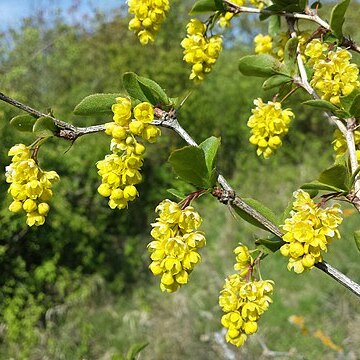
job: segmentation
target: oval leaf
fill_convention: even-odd
[[[162,104],[166,105],[170,104],[170,101],[164,90],[163,90],[159,84],[152,80],[147,78],[138,76],[137,79],[144,91],[146,89],[152,93],[154,97],[157,101],[157,104]]]
[[[135,99],[137,99],[144,102],[149,101],[150,103],[150,101],[146,95],[145,95],[143,90],[140,85],[137,78],[138,77],[135,73],[131,72],[128,72],[123,74],[123,85],[128,94]]]
[[[348,95],[346,96],[341,96],[340,99],[341,106],[345,111],[349,112],[350,109],[355,99],[360,93],[360,89],[356,88]]]
[[[350,2],[350,0],[343,0],[343,1],[335,5],[333,9],[332,9],[330,21],[330,27],[335,36],[339,39],[342,40],[343,36],[342,28],[343,26],[345,14]]]
[[[145,77],[141,77],[136,74],[132,72],[128,72],[123,75],[123,84],[126,90],[131,97],[140,101],[152,103],[150,104],[154,105],[158,105],[162,104],[166,105],[170,104],[169,99],[163,89],[154,81]]]
[[[270,36],[274,37],[279,34],[281,27],[281,17],[276,15],[270,17],[268,27],[268,32]]]
[[[112,109],[112,105],[116,103],[116,98],[125,95],[118,93],[99,93],[97,94],[93,94],[86,97],[77,105],[73,111],[74,115],[79,115],[86,116],[104,114],[112,114],[111,107]]]
[[[241,73],[248,76],[267,77],[278,74],[283,74],[287,75],[283,65],[276,59],[273,56],[265,54],[261,54],[259,55],[248,55],[241,58],[239,62],[239,69]]]
[[[335,164],[322,172],[317,180],[321,183],[323,183],[334,187],[343,190],[349,190],[348,188],[350,181],[351,175],[348,170],[346,166],[339,164]]]
[[[310,100],[303,102],[303,104],[311,106],[325,110],[332,111],[340,110],[337,107],[331,103],[325,100],[320,100],[320,99],[318,100]]]
[[[298,70],[297,61],[297,53],[298,39],[296,38],[292,38],[287,41],[287,42],[285,46],[284,57],[284,63],[289,74],[289,75],[293,75],[292,76],[296,74]]]
[[[208,171],[210,172],[215,168],[216,164],[216,158],[217,154],[221,141],[221,139],[213,136],[207,139],[200,144],[199,146],[204,152],[206,164]]]
[[[350,114],[355,117],[357,118],[360,117],[360,94],[358,94],[353,100],[353,101],[349,110]]]
[[[195,146],[186,146],[186,147],[176,150],[170,155],[169,160],[175,172],[179,177],[185,181],[194,185],[199,188],[203,188],[206,189],[211,187],[210,177],[211,177],[207,168],[204,151],[200,148]]]
[[[257,239],[255,242],[255,244],[263,250],[263,246],[264,247],[269,250],[270,250],[270,252],[265,250],[266,253],[275,252],[279,250],[281,246],[282,246],[285,244],[284,240],[279,237],[275,236],[272,237],[267,239]]]
[[[33,130],[34,123],[36,122],[36,118],[30,115],[26,114],[24,115],[20,115],[13,117],[10,121],[10,125],[14,127],[16,129],[21,132],[32,132]]]
[[[221,11],[226,10],[222,1],[212,0],[200,0],[195,3],[192,8],[189,14],[192,15],[201,13],[205,13],[217,11]]]
[[[303,184],[300,188],[308,192],[311,196],[312,197],[316,196],[318,191],[323,191],[338,192],[342,192],[343,190],[339,188],[317,181],[313,181],[313,182]],[[312,192],[316,192],[313,196]]]
[[[268,90],[274,88],[290,82],[293,80],[291,77],[284,75],[274,75],[272,76],[266,80],[264,82],[262,86],[264,90]]]
[[[52,119],[48,117],[41,117],[36,120],[36,121],[33,126],[33,133],[34,133],[39,137],[48,137],[53,136],[57,129]]]

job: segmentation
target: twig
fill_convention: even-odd
[[[317,23],[321,27],[326,30],[330,31],[330,25],[320,17],[317,15],[316,11],[310,11],[310,9],[307,9],[304,11],[309,13],[301,13],[281,11],[273,11],[265,9],[260,9],[251,7],[239,6],[239,5],[227,0],[223,0],[224,3],[228,5],[227,11],[231,12],[235,14],[245,13],[252,14],[258,14],[282,16],[282,17],[289,18],[305,20]],[[350,49],[356,52],[360,53],[360,48],[353,40],[349,38],[344,36],[341,45]]]
[[[75,140],[80,136],[87,134],[99,132],[104,130],[104,125],[100,125],[81,128],[76,127],[63,121],[42,113],[7,96],[0,92],[0,99],[36,117],[47,116],[54,120],[55,124],[64,131],[68,132],[68,137],[62,136],[60,132],[57,136],[62,137],[68,140]],[[243,201],[239,196],[235,195],[235,192],[223,176],[219,173],[217,180],[224,191],[233,194],[233,198],[229,199],[230,204],[242,210],[262,224],[267,230],[277,236],[282,237],[282,231],[274,224],[257,211]],[[193,146],[197,146],[197,144],[191,136],[182,128],[177,119],[177,115],[175,109],[168,112],[158,108],[154,108],[155,115],[158,119],[154,120],[151,124],[171,129],[177,133],[186,143]],[[350,290],[355,294],[360,297],[360,286],[343,274],[325,262],[314,265],[318,268],[333,278],[339,283]]]
[[[79,137],[88,134],[100,132],[104,131],[104,125],[98,125],[87,127],[77,127],[73,125],[58,119],[48,114],[43,113],[36,110],[0,92],[0,100],[1,100],[19,109],[20,109],[37,118],[42,117],[47,117],[53,120],[59,131],[54,134],[56,136],[68,140],[75,141]]]
[[[241,13],[263,14],[266,15],[274,15],[283,16],[288,18],[301,19],[311,21],[316,23],[328,31],[330,29],[330,25],[325,21],[320,18],[315,12],[308,14],[292,12],[280,11],[273,11],[264,9],[260,9],[251,7],[240,6],[227,0],[222,1],[229,6],[229,12],[232,12],[236,14]]]

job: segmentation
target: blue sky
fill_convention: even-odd
[[[68,10],[75,1],[73,0],[0,0],[0,30],[4,30],[11,26],[16,26],[20,24],[22,18],[33,15],[40,9],[44,10],[45,16],[53,14],[56,9]],[[78,2],[80,3],[78,15],[87,13],[91,14],[94,8],[100,9],[106,12],[110,12],[114,8],[124,3],[124,0],[83,0]]]

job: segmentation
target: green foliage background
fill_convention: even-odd
[[[87,136],[71,144],[54,138],[41,149],[40,163],[43,168],[57,170],[62,180],[56,187],[50,213],[44,227],[28,230],[22,216],[11,214],[7,209],[10,202],[3,169],[9,162],[7,151],[16,142],[30,143],[33,139],[10,128],[7,122],[19,111],[0,103],[0,163],[2,168],[0,175],[0,358],[69,359],[89,358],[118,359],[135,343],[151,342],[143,353],[145,359],[208,359],[225,358],[226,345],[214,340],[213,333],[220,330],[217,294],[234,261],[231,251],[239,241],[251,244],[255,230],[248,225],[234,221],[224,208],[209,199],[199,203],[209,244],[204,253],[204,263],[195,271],[189,284],[173,296],[159,293],[157,282],[149,275],[146,248],[155,205],[168,195],[164,189],[185,186],[174,179],[166,160],[172,149],[183,145],[175,135],[166,130],[158,144],[149,146],[143,172],[145,181],[139,186],[140,198],[125,211],[112,211],[96,190],[99,183],[95,164],[108,152],[109,138],[103,134]],[[128,19],[124,8],[109,22],[99,13],[92,20],[71,26],[60,15],[50,24],[35,18],[25,20],[22,28],[3,33],[0,48],[0,91],[40,110],[52,109],[57,117],[81,126],[112,121],[108,118],[78,118],[70,113],[80,100],[93,92],[122,92],[121,75],[128,70],[156,80],[167,90],[169,96],[185,96],[191,90],[190,97],[180,112],[181,123],[198,142],[212,135],[223,138],[218,166],[240,192],[262,200],[275,210],[282,211],[294,190],[304,182],[314,179],[322,167],[330,165],[332,130],[320,114],[299,104],[299,100],[289,104],[296,114],[296,119],[282,149],[268,161],[257,158],[253,148],[248,142],[249,133],[246,124],[255,97],[270,99],[274,94],[261,92],[261,81],[242,77],[237,70],[238,57],[252,51],[250,37],[265,27],[242,16],[239,22],[243,35],[231,32],[226,35],[226,48],[213,71],[203,84],[194,87],[187,78],[189,69],[181,60],[182,52],[179,44],[183,36],[190,2],[174,1],[171,12],[154,46],[142,47],[127,29]],[[295,346],[295,354],[306,354],[301,346],[309,347],[311,358],[335,358],[336,354],[311,337],[294,340],[299,330],[287,322],[287,317],[298,312],[310,322],[316,315],[319,328],[326,330],[347,354],[356,354],[356,335],[350,335],[350,324],[356,304],[352,297],[318,272],[300,277],[287,273],[284,260],[276,255],[264,265],[264,277],[274,278],[276,283],[274,304],[262,321],[259,338],[272,349],[288,351]],[[356,279],[354,245],[350,240],[350,230],[355,221],[351,216],[342,243],[334,244],[332,263]],[[262,347],[254,340],[240,354],[249,359],[260,357]],[[348,21],[350,31],[355,32],[356,16]],[[314,281],[321,283],[317,289],[310,286]],[[288,340],[280,335],[285,327]],[[326,316],[319,316],[325,306]]]

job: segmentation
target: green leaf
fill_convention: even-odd
[[[353,104],[355,99],[360,93],[360,89],[356,88],[349,94],[350,95],[340,97],[340,103],[342,108],[347,112],[349,112],[351,107]]]
[[[112,113],[111,109],[112,105],[116,103],[116,98],[125,95],[118,93],[100,93],[96,94],[93,94],[86,97],[77,105],[73,111],[74,115],[89,116],[104,114],[110,114]]]
[[[242,74],[249,76],[265,77],[269,77],[278,74],[283,74],[287,75],[284,65],[280,63],[277,59],[270,55],[266,54],[260,54],[258,55],[248,55],[241,58],[239,62],[239,69]]]
[[[140,343],[132,345],[129,350],[126,356],[126,360],[136,360],[136,356],[146,347],[147,347],[149,343],[145,342],[146,343]]]
[[[331,111],[335,111],[340,109],[331,103],[325,100],[320,100],[320,99],[318,100],[310,100],[303,102],[303,104],[311,106],[325,110]]]
[[[14,127],[16,129],[21,132],[32,132],[33,130],[33,126],[36,121],[36,118],[30,115],[26,114],[24,115],[20,115],[13,117],[10,121],[10,125]]]
[[[357,118],[360,117],[360,94],[358,94],[354,99],[349,110],[350,114],[353,116]]]
[[[48,137],[53,136],[57,129],[52,119],[48,117],[41,117],[36,120],[36,121],[33,126],[33,133],[34,133],[39,137]]]
[[[287,41],[287,42],[285,46],[284,57],[284,63],[289,74],[289,75],[293,75],[292,76],[296,74],[298,70],[297,61],[297,57],[296,59],[297,53],[298,39],[296,38],[292,38]]]
[[[264,82],[262,86],[264,90],[268,90],[274,88],[290,82],[293,80],[291,77],[284,75],[274,75],[272,76],[266,80]]]
[[[154,105],[158,105],[162,104],[167,105],[171,102],[170,101],[163,89],[154,81],[150,79],[139,76],[132,72],[128,72],[123,75],[123,83],[124,87],[130,96],[134,99],[136,99],[142,102],[148,102]]]
[[[141,88],[143,88],[144,92],[147,90],[149,90],[157,101],[157,104],[153,104],[155,105],[164,104],[162,105],[167,105],[171,102],[170,101],[164,90],[163,90],[159,84],[152,80],[144,77],[138,76],[137,78],[140,84]]]
[[[300,188],[304,190],[310,194],[311,195],[311,193],[309,192],[316,191],[323,191],[338,192],[342,192],[343,190],[339,188],[323,183],[320,182],[315,180],[315,181],[308,183],[303,184]],[[318,194],[316,193],[314,194],[315,195],[310,197],[312,197],[316,196]]]
[[[358,250],[360,251],[360,230],[356,230],[355,232],[354,230],[354,237],[355,243],[356,245]]]
[[[343,36],[342,28],[343,26],[345,14],[350,2],[350,0],[344,0],[337,4],[336,4],[332,10],[331,14],[330,23],[330,28],[336,37],[340,40],[342,40]]]
[[[355,182],[355,180],[357,176],[360,172],[360,166],[357,167],[357,168],[351,176],[350,179],[349,184],[349,188],[352,188]]]
[[[225,7],[222,1],[212,0],[198,0],[193,6],[189,14],[192,15],[201,13],[205,13],[217,11],[224,11]]]
[[[181,200],[185,198],[186,196],[185,194],[180,191],[179,191],[176,189],[170,188],[172,189],[167,189],[167,193],[168,192],[175,197]]]
[[[279,33],[281,29],[281,17],[275,15],[270,17],[268,27],[268,32],[271,37],[274,37],[279,34]]]
[[[200,144],[199,147],[204,151],[206,164],[208,171],[210,172],[215,168],[216,164],[216,159],[219,147],[221,143],[221,139],[214,136],[211,136]]]
[[[136,74],[132,72],[128,72],[123,74],[123,85],[128,94],[133,98],[138,100],[142,102],[148,102],[153,103],[155,100],[150,93],[145,94],[143,89],[140,85],[137,74]]]
[[[176,150],[170,155],[169,160],[175,172],[179,177],[185,181],[194,185],[199,188],[204,188],[206,189],[212,186],[209,172],[207,168],[204,151],[200,148],[195,146],[187,146],[180,149]]]
[[[350,177],[351,177],[348,170],[346,166],[339,164],[335,164],[322,172],[317,180],[321,183],[323,183],[334,187],[343,190],[348,190],[349,182],[350,184]]]
[[[275,214],[273,213],[271,209],[270,209],[260,202],[254,199],[250,198],[243,198],[242,200],[248,205],[250,206],[257,211],[267,219],[271,222],[276,225],[279,225],[279,221]],[[262,224],[257,220],[250,216],[248,213],[241,209],[235,206],[232,206],[235,211],[242,219],[255,226],[264,230],[268,231],[268,229]]]
[[[271,252],[275,252],[279,250],[281,246],[283,246],[285,243],[281,238],[277,236],[273,236],[273,237],[265,239],[257,239],[255,242],[255,243],[259,249],[260,248],[263,252],[265,250],[266,254],[270,252],[264,249],[267,249],[271,251]]]
[[[273,4],[263,9],[265,11],[260,13],[259,18],[260,21],[264,21],[265,20],[271,16],[273,15],[271,13],[281,12],[281,7],[275,4]]]

